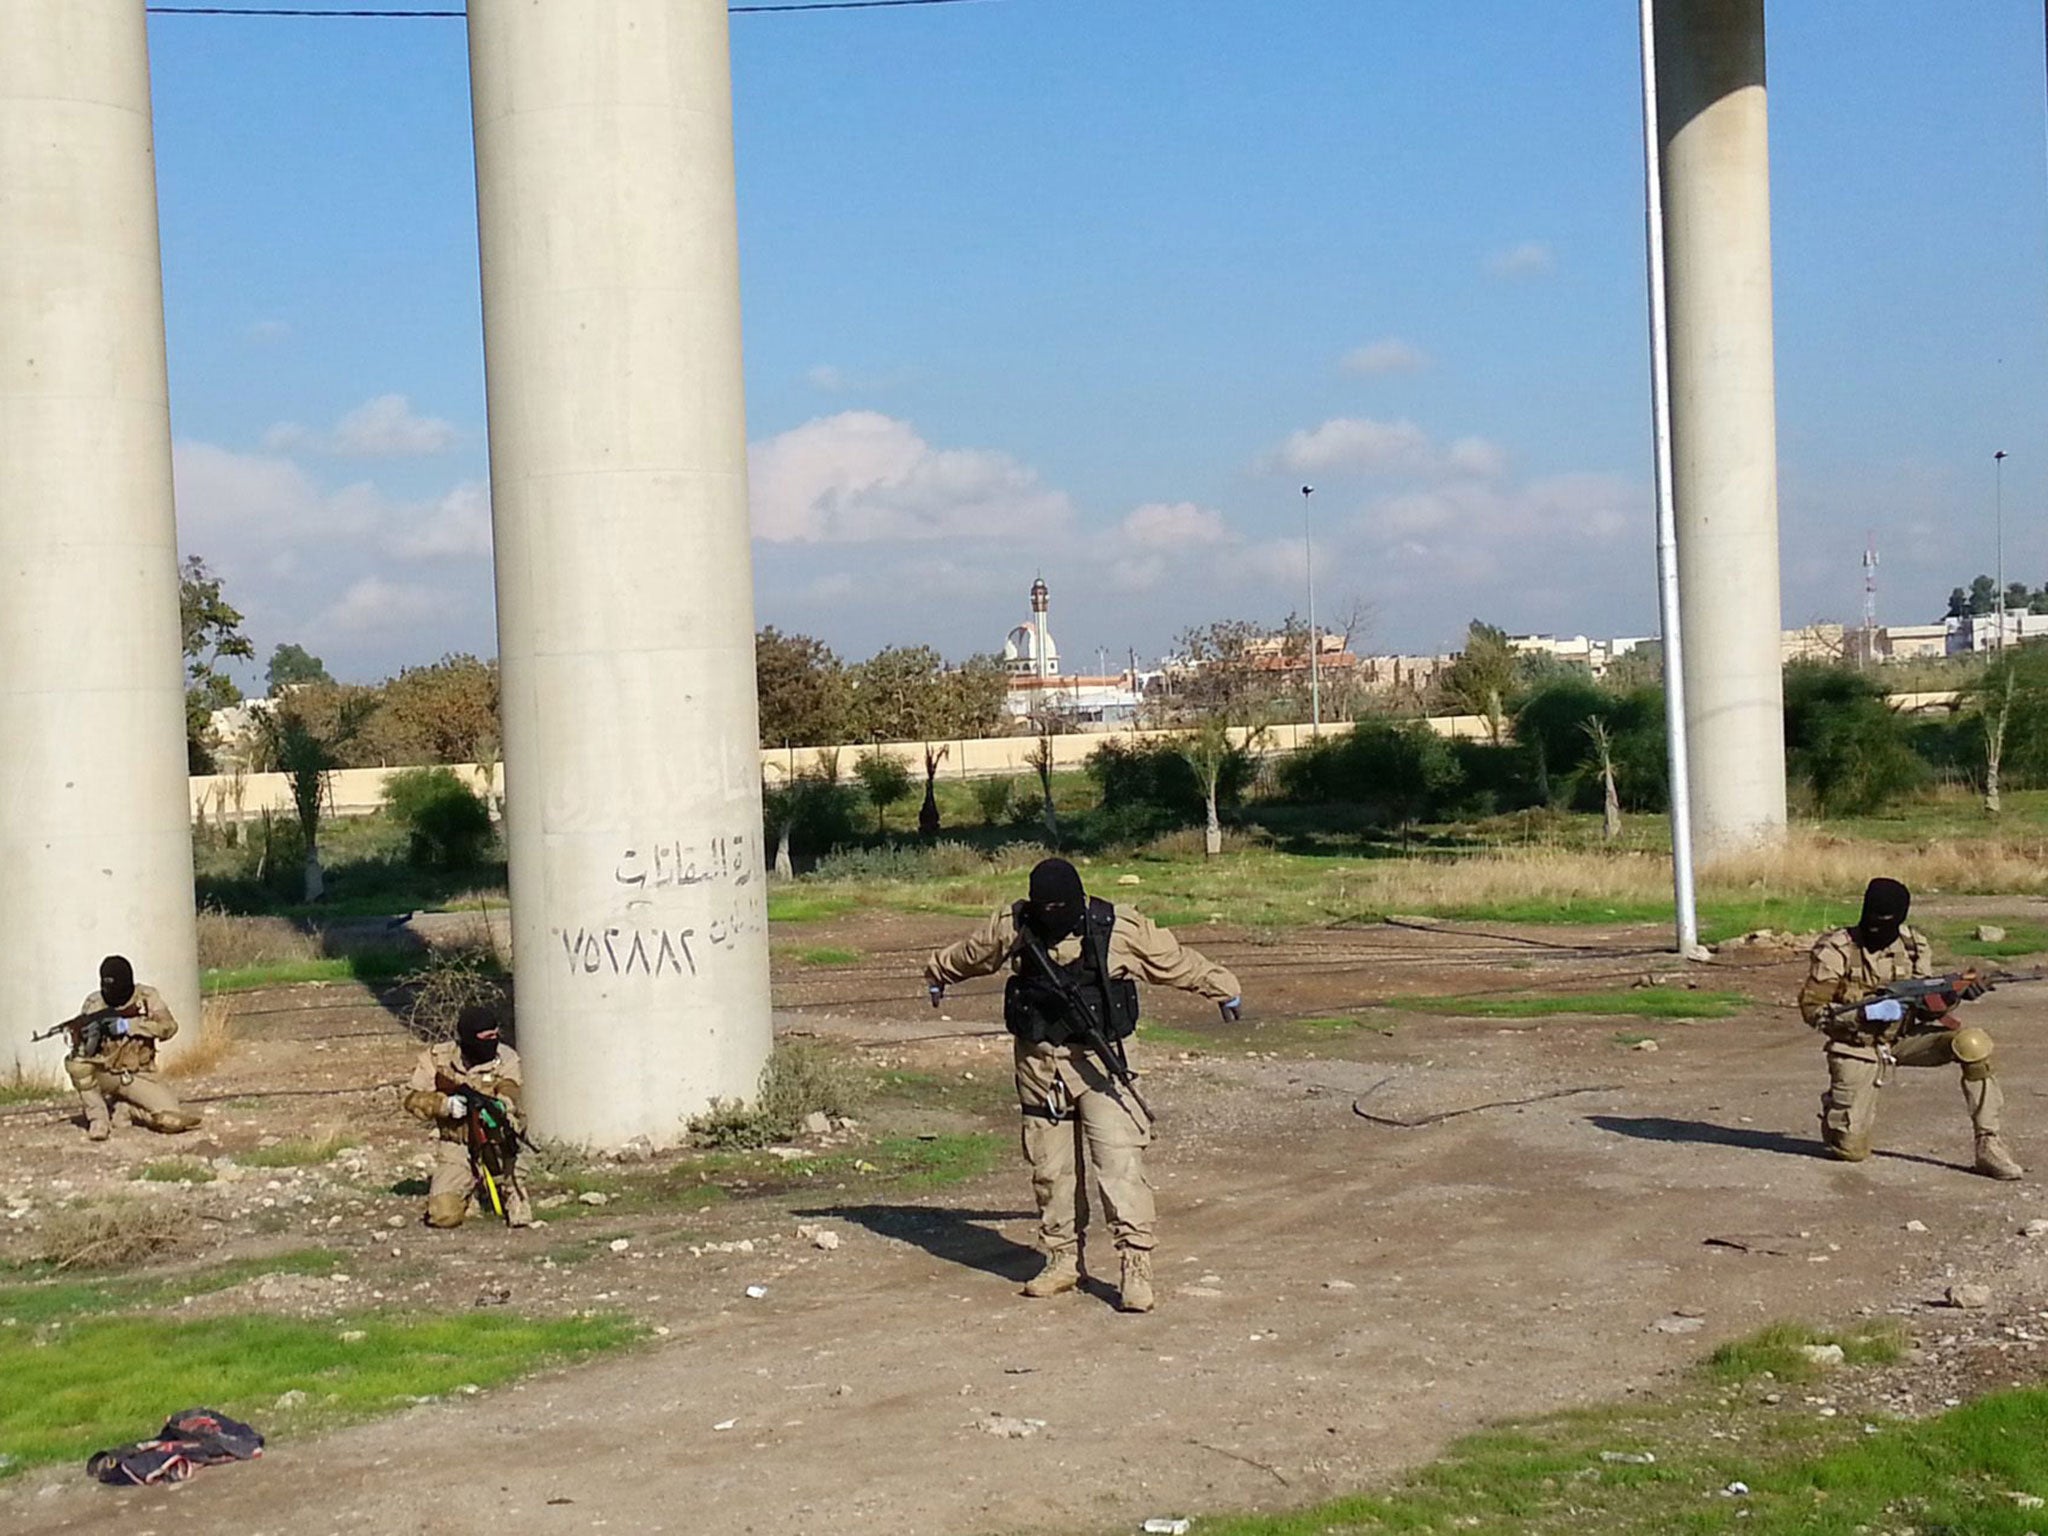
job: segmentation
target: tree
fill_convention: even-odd
[[[1970,614],[1970,598],[1965,588],[1957,586],[1950,592],[1945,618],[1959,619]]]
[[[275,699],[287,689],[308,684],[333,682],[322,661],[295,643],[280,643],[274,649],[266,670],[266,695]]]
[[[255,716],[263,770],[284,773],[288,780],[304,849],[303,898],[309,905],[324,897],[324,876],[318,854],[318,832],[324,806],[331,803],[329,774],[340,764],[339,747],[360,726],[360,713],[342,712],[330,736],[314,728],[289,698]]]
[[[936,651],[925,646],[887,648],[850,669],[854,707],[854,734],[863,739],[890,741],[923,741],[945,736],[944,690],[941,684],[942,660]]]
[[[1052,787],[1055,759],[1054,742],[1057,726],[1054,716],[1041,714],[1033,718],[1034,742],[1025,755],[1025,762],[1038,776],[1042,797],[1042,820],[1050,846],[1057,849],[1059,845],[1059,828]]]
[[[186,715],[189,770],[194,773],[213,772],[216,743],[211,724],[212,712],[242,702],[243,693],[222,668],[229,659],[254,659],[253,645],[242,632],[243,615],[223,599],[221,579],[213,574],[200,556],[190,556],[180,566],[180,607],[181,635],[186,674]]]
[[[1821,815],[1868,814],[1917,787],[1927,776],[1926,766],[1912,750],[1906,720],[1889,707],[1881,687],[1861,673],[1831,664],[1800,662],[1784,669],[1784,714],[1788,769],[1807,783]]]
[[[919,834],[927,839],[935,837],[941,829],[941,816],[936,797],[936,780],[939,766],[949,754],[949,747],[942,745],[935,748],[927,743],[924,749],[924,763],[926,782],[924,799],[919,812]]]
[[[364,728],[364,744],[382,763],[406,765],[495,762],[501,743],[498,665],[466,654],[452,654],[431,665],[407,668],[382,686],[380,703]]]
[[[1980,574],[1972,581],[1969,597],[1969,611],[1972,616],[1983,617],[1995,613],[1997,605],[1997,587],[1992,577]]]
[[[2002,809],[2002,790],[2014,782],[2037,783],[2048,777],[2048,647],[2028,644],[2013,647],[2000,654],[1962,693],[1963,725],[1982,762],[1986,812],[1997,815]]]
[[[853,708],[851,681],[839,657],[824,643],[804,635],[785,635],[770,625],[757,633],[755,658],[761,741],[764,746],[823,746],[845,741],[851,732]]]
[[[939,680],[939,701],[935,734],[951,739],[972,739],[1000,734],[1005,722],[1009,675],[999,655],[983,653],[968,657],[960,665],[945,672]]]
[[[1620,836],[1622,828],[1612,737],[1606,719],[1597,714],[1583,722],[1583,729],[1592,745],[1602,788],[1603,838],[1611,842]]]
[[[1265,733],[1265,726],[1252,726],[1242,747],[1231,742],[1231,728],[1221,715],[1207,715],[1179,737],[1175,747],[1200,779],[1205,806],[1204,843],[1205,857],[1212,858],[1222,853],[1222,835],[1218,809],[1219,786],[1234,763],[1256,753]]]
[[[858,756],[852,771],[876,809],[878,834],[886,831],[885,812],[889,806],[907,797],[911,786],[910,769],[898,758],[876,746]]]
[[[1519,677],[1518,659],[1503,630],[1474,619],[1469,626],[1465,650],[1439,679],[1439,692],[1461,712],[1484,718],[1491,743],[1500,744],[1510,701]]]
[[[1291,634],[1283,632],[1276,650],[1272,635],[1262,626],[1243,620],[1224,620],[1186,631],[1175,640],[1179,663],[1169,669],[1168,686],[1148,711],[1166,725],[1189,726],[1213,715],[1234,724],[1246,725],[1270,717],[1275,703],[1284,690]],[[1305,655],[1306,629],[1300,631],[1298,658]]]
[[[1007,817],[1012,805],[1016,787],[1015,781],[1007,777],[987,777],[974,780],[972,792],[984,827],[994,827]]]

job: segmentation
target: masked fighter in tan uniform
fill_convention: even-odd
[[[80,1017],[115,1009],[117,1016],[74,1028],[65,1070],[80,1097],[90,1140],[103,1141],[111,1135],[110,1101],[127,1102],[134,1123],[161,1133],[181,1133],[199,1126],[202,1117],[185,1109],[155,1071],[157,1043],[174,1038],[180,1026],[156,988],[135,983],[131,962],[121,955],[109,955],[100,964],[99,989],[83,1001]]]
[[[461,1090],[471,1090],[484,1100],[483,1112],[502,1115],[515,1133],[521,1129],[522,1068],[516,1050],[500,1045],[496,1017],[487,1006],[464,1007],[458,1020],[456,1041],[433,1045],[418,1057],[404,1100],[406,1110],[436,1127],[438,1139],[424,1217],[428,1227],[458,1228],[477,1207],[482,1179],[471,1158],[469,1119],[478,1112]],[[522,1180],[516,1171],[516,1147],[507,1155],[500,1194],[509,1226],[524,1227],[532,1224],[531,1206]]]
[[[1041,861],[1030,874],[1029,900],[1001,908],[973,935],[928,957],[923,973],[935,1007],[949,984],[1011,968],[1005,994],[1005,1023],[1015,1038],[1015,1076],[1023,1115],[1022,1146],[1032,1171],[1046,1265],[1023,1289],[1026,1296],[1047,1297],[1073,1290],[1079,1285],[1080,1198],[1079,1161],[1085,1155],[1120,1251],[1120,1307],[1140,1313],[1154,1308],[1151,1263],[1157,1210],[1141,1156],[1152,1135],[1149,1117],[1091,1049],[1070,1041],[1070,1014],[1062,996],[1080,998],[1110,1049],[1117,1052],[1137,1021],[1136,979],[1196,992],[1216,1002],[1229,1021],[1240,1017],[1239,982],[1229,971],[1205,959],[1133,909],[1088,900],[1078,873],[1065,859]],[[1061,983],[1055,985],[1029,951],[1034,944],[1058,971]]]
[[[1803,1018],[1825,1034],[1830,1085],[1822,1101],[1822,1132],[1827,1149],[1840,1160],[1861,1161],[1869,1156],[1879,1093],[1893,1066],[1924,1067],[1959,1065],[1962,1090],[1975,1135],[1975,1171],[2000,1180],[2018,1180],[2024,1171],[1999,1138],[2003,1096],[1992,1065],[1993,1042],[1985,1030],[1961,1024],[1951,1003],[1982,995],[1973,972],[1961,973],[1954,997],[1941,991],[1920,1002],[1881,997],[1888,983],[1933,977],[1932,951],[1924,936],[1905,924],[1911,893],[1898,881],[1881,878],[1870,881],[1858,924],[1823,935],[1812,952],[1809,975],[1798,997]]]

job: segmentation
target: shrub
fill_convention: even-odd
[[[1353,802],[1383,824],[1401,825],[1438,816],[1454,799],[1463,775],[1450,745],[1423,721],[1360,721],[1348,735],[1319,740],[1281,763],[1278,776],[1282,797],[1301,803]]]
[[[853,1077],[839,1058],[820,1046],[787,1041],[776,1046],[762,1072],[756,1099],[751,1105],[737,1101],[714,1100],[709,1110],[689,1121],[689,1129],[700,1146],[736,1150],[757,1149],[793,1139],[810,1113],[844,1116],[857,1104],[857,1094]]]
[[[899,758],[877,747],[861,754],[855,761],[853,772],[876,811],[877,832],[885,830],[886,808],[908,797],[911,787],[911,772]]]
[[[1824,815],[1870,814],[1922,785],[1928,777],[1928,767],[1911,751],[1911,728],[1905,718],[1889,708],[1879,683],[1839,666],[1800,662],[1787,668],[1784,675],[1784,713],[1788,771],[1808,787],[1816,809]]]
[[[123,1267],[175,1250],[190,1237],[192,1225],[185,1212],[168,1203],[120,1198],[58,1211],[50,1216],[39,1233],[36,1257],[58,1269],[82,1268],[95,1269]]]
[[[1017,781],[1009,777],[992,777],[973,780],[972,793],[984,827],[994,827],[1005,821],[1010,811]]]
[[[427,1041],[453,1040],[456,1024],[462,1009],[474,1003],[490,1006],[498,1012],[501,1028],[509,1021],[510,991],[495,949],[488,944],[471,944],[430,951],[424,963],[403,979],[412,992],[403,1014],[404,1021],[416,1036]]]
[[[1090,753],[1085,770],[1099,788],[1101,809],[1106,813],[1121,813],[1133,825],[1147,820],[1133,812],[1151,812],[1147,834],[1204,819],[1206,799],[1201,777],[1178,743],[1125,741],[1112,736]],[[1257,758],[1239,746],[1226,752],[1217,786],[1219,805],[1239,805],[1258,773]]]
[[[387,810],[408,832],[408,857],[415,865],[464,869],[478,862],[492,834],[488,806],[451,769],[441,766],[404,769],[388,777],[382,796]]]

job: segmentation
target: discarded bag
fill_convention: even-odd
[[[211,1409],[193,1408],[170,1415],[156,1439],[101,1450],[88,1458],[87,1472],[99,1481],[116,1486],[147,1486],[183,1482],[198,1468],[257,1458],[263,1453],[264,1437],[250,1426]]]

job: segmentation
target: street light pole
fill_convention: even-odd
[[[1310,485],[1302,485],[1301,490],[1304,501],[1304,536],[1311,682],[1312,736],[1320,736],[1319,639],[1316,629],[1313,578],[1313,557],[1312,530],[1308,506],[1315,488]]]
[[[1997,627],[1995,649],[2001,655],[2005,645],[2006,621],[2006,590],[2003,573],[2002,505],[2002,464],[2007,455],[2004,450],[1994,452],[1995,480],[1995,566]]]

